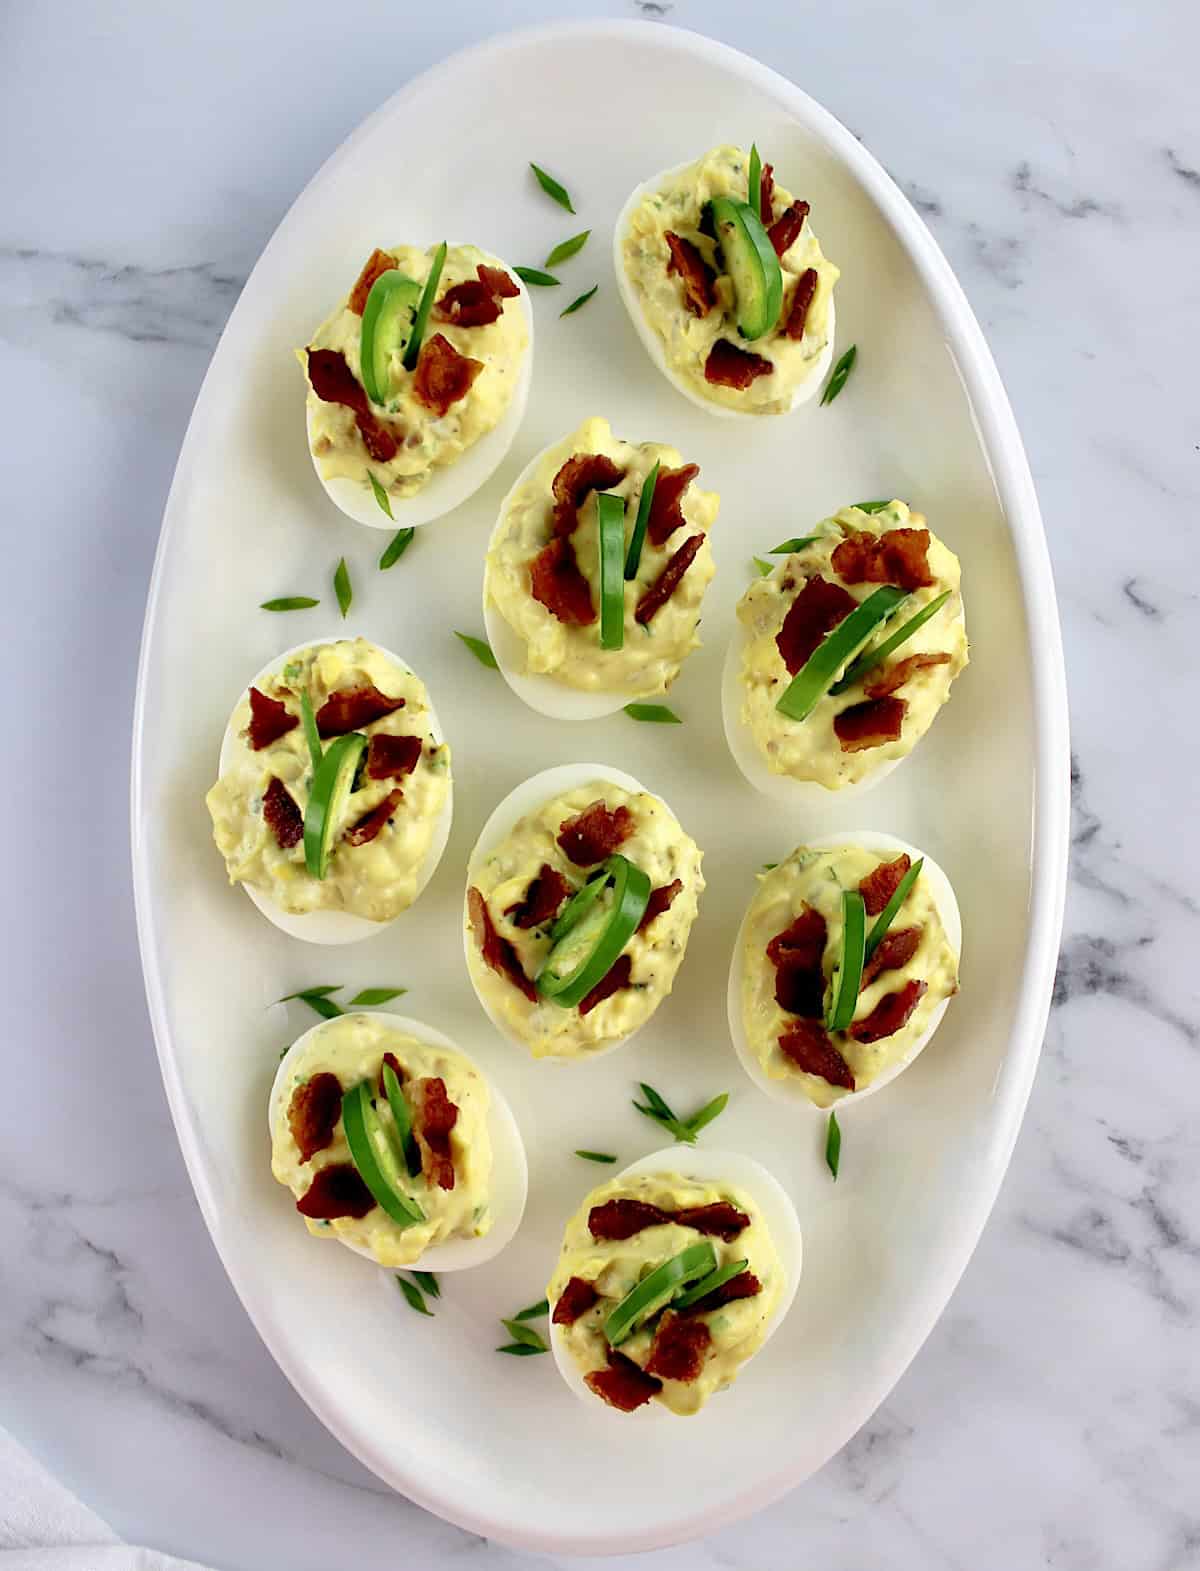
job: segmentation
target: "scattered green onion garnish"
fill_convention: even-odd
[[[350,1000],[347,1007],[371,1007],[381,1005],[405,994],[409,990],[404,987],[377,987],[363,989]]]
[[[840,1161],[841,1139],[841,1131],[835,1112],[831,1111],[828,1120],[825,1151],[825,1160],[833,1178],[837,1180]]]
[[[512,1338],[512,1342],[505,1348],[498,1348],[497,1351],[505,1351],[519,1345],[533,1353],[549,1352],[548,1344],[540,1333],[530,1326],[515,1319],[502,1319],[501,1323]]]
[[[432,1312],[427,1306],[420,1290],[417,1285],[397,1273],[395,1279],[402,1291],[407,1302],[412,1309],[421,1314],[432,1317]]]
[[[686,1126],[693,1139],[704,1128],[718,1117],[724,1110],[728,1103],[730,1093],[722,1093],[712,1099],[686,1121]]]
[[[444,240],[438,247],[418,305],[403,362],[404,368],[411,371],[416,367],[422,342],[432,308],[447,254],[447,244]]]
[[[560,317],[565,317],[577,311],[589,301],[596,293],[599,285],[593,285],[592,288],[583,293],[574,300],[560,313]]]
[[[716,1118],[724,1109],[728,1102],[729,1093],[719,1094],[687,1119],[681,1119],[673,1111],[662,1096],[654,1088],[643,1082],[639,1085],[645,1099],[645,1104],[633,1101],[634,1108],[669,1132],[678,1143],[694,1144],[699,1132]]]
[[[560,280],[547,272],[538,269],[520,266],[516,266],[513,270],[526,284],[536,287],[556,287],[560,285]]]
[[[431,1297],[440,1299],[441,1293],[440,1283],[435,1273],[427,1271],[412,1270],[410,1274],[420,1288]]]
[[[556,245],[547,257],[544,265],[548,268],[558,265],[576,255],[585,245],[591,233],[590,228]]]
[[[394,517],[387,492],[372,472],[368,470],[368,478],[377,504],[390,520]]]
[[[904,590],[884,584],[878,588],[826,636],[793,678],[775,708],[792,720],[803,721],[829,689],[838,674],[859,652],[878,627],[907,597]]]
[[[870,514],[877,514],[892,505],[890,499],[879,499],[851,504],[856,510]]]
[[[385,571],[391,568],[407,550],[415,535],[415,529],[411,527],[405,527],[397,531],[379,559],[379,570]]]
[[[876,919],[865,942],[864,962],[869,960],[895,919],[915,884],[923,867],[923,858],[918,858],[903,876],[889,900]]]
[[[276,598],[260,603],[260,608],[272,612],[282,612],[312,608],[320,603],[318,599],[305,596],[288,596]]]
[[[543,1299],[517,1312],[511,1319],[518,1321],[525,1321],[542,1317],[549,1314],[549,1304],[547,1299]]]
[[[844,386],[855,363],[857,352],[857,345],[852,345],[843,355],[836,364],[820,400],[822,406],[829,404],[836,398]]]
[[[937,613],[950,597],[951,591],[947,590],[931,601],[876,647],[867,650],[856,659],[843,676],[830,690],[835,695],[845,691],[882,662],[896,649],[910,638]]]
[[[345,1012],[328,996],[340,989],[341,984],[333,986],[323,986],[300,990],[276,1001],[282,1003],[294,1000],[302,1002],[323,1018],[332,1019],[339,1017]]]
[[[779,866],[778,862],[768,862],[761,865],[764,872],[773,870]]]
[[[597,496],[599,543],[601,612],[600,621],[600,642],[603,649],[620,650],[624,643],[624,573],[625,551],[624,522],[625,503],[623,499],[611,493],[602,493]]]
[[[768,555],[787,554],[798,552],[815,542],[820,537],[816,535],[810,535],[806,537],[792,537],[771,549]]]
[[[455,630],[455,634],[482,665],[493,670],[499,669],[497,660],[488,643],[483,639]]]
[[[606,860],[604,867],[613,880],[613,899],[607,906],[595,900],[588,911],[549,951],[534,982],[539,995],[567,1009],[578,1005],[607,974],[638,927],[650,897],[651,885],[648,874],[617,852]]]
[[[360,733],[350,733],[335,739],[324,754],[320,767],[315,771],[304,817],[304,847],[306,868],[311,876],[322,880],[326,875],[332,847],[334,827],[351,790],[358,763],[367,744],[367,738]]]
[[[631,581],[636,577],[642,553],[660,467],[660,462],[656,460],[642,487],[634,526],[625,560],[624,575],[626,581]]]
[[[828,1030],[836,1032],[846,1031],[852,1022],[860,986],[865,957],[865,906],[861,893],[856,890],[844,890],[842,895],[843,913],[843,938],[841,958],[838,966],[836,994],[828,1017]]]
[[[345,619],[352,604],[353,594],[348,568],[343,556],[336,567],[334,578],[334,589],[342,618]]]
[[[685,1309],[696,1303],[748,1268],[749,1262],[744,1259],[719,1267],[709,1275],[703,1278],[679,1297],[672,1300],[672,1308],[679,1310]]]
[[[343,1125],[353,1164],[376,1201],[392,1221],[403,1229],[424,1220],[424,1214],[417,1202],[405,1194],[400,1186],[402,1162],[372,1103],[370,1084],[364,1081],[348,1089],[341,1100]]]
[[[382,1081],[386,1098],[393,1118],[408,1174],[414,1178],[420,1176],[422,1169],[421,1155],[413,1130],[411,1112],[402,1086],[392,1066],[385,1061],[382,1066]]]
[[[530,1346],[523,1343],[516,1342],[496,1347],[498,1353],[519,1357],[535,1356],[546,1351],[546,1348]]]
[[[753,556],[752,560],[760,576],[767,576],[774,571],[774,565],[757,556]]]
[[[301,692],[300,697],[300,705],[302,725],[314,773],[319,769],[323,756],[323,751],[310,698],[307,692]]]
[[[761,159],[756,144],[752,144],[749,160],[748,173],[748,203],[757,218],[762,221],[763,216],[761,210],[761,180],[762,170]]]
[[[624,712],[631,718],[639,722],[669,724],[683,724],[681,718],[668,706],[657,704],[631,703],[624,706]]]
[[[530,167],[543,191],[570,213],[576,213],[570,197],[564,186],[536,164],[530,161]]]
[[[611,1311],[604,1322],[604,1333],[610,1345],[616,1347],[634,1333],[640,1324],[666,1305],[678,1290],[713,1272],[717,1264],[715,1251],[711,1243],[706,1241],[690,1245],[648,1273]]]
[[[577,1149],[574,1153],[578,1158],[601,1164],[615,1164],[618,1159],[617,1155],[583,1149]]]

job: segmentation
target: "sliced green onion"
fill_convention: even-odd
[[[575,299],[560,313],[560,317],[565,317],[577,311],[583,306],[597,293],[598,285],[595,285]]]
[[[432,1298],[440,1298],[441,1294],[440,1284],[435,1273],[427,1271],[413,1270],[410,1274],[419,1287]]]
[[[373,473],[368,470],[368,477],[376,503],[389,519],[394,518],[388,493]]]
[[[886,584],[878,588],[826,636],[794,677],[775,707],[796,722],[805,719],[829,688],[840,672],[859,652],[878,627],[907,597],[905,591]]]
[[[772,555],[779,554],[789,554],[801,551],[821,537],[816,534],[805,537],[793,537],[772,548],[768,554]]]
[[[548,1345],[539,1331],[515,1319],[502,1319],[501,1323],[512,1338],[514,1344],[519,1344],[540,1352],[548,1350]]]
[[[869,671],[877,666],[897,648],[910,638],[937,613],[950,597],[951,591],[947,590],[930,602],[904,623],[877,647],[865,651],[847,670],[844,675],[830,690],[835,695],[844,691],[857,682]]]
[[[564,186],[536,164],[530,161],[530,167],[543,191],[570,213],[576,213],[570,197]]]
[[[299,698],[302,724],[314,773],[320,768],[323,756],[323,750],[310,698],[307,692],[302,692]]]
[[[332,845],[334,828],[351,790],[357,766],[367,745],[367,738],[360,733],[350,733],[333,740],[314,775],[304,818],[304,846],[306,867],[311,876],[322,879],[326,876]]]
[[[334,589],[342,618],[345,619],[352,604],[353,595],[351,582],[347,565],[344,556],[339,561],[334,577]]]
[[[838,1032],[847,1030],[852,1022],[860,986],[865,956],[865,906],[861,893],[856,890],[844,890],[842,895],[843,913],[843,945],[838,970],[836,996],[828,1018],[828,1030]]]
[[[327,995],[327,991],[323,989],[311,989],[288,995],[286,1000],[279,1000],[282,1002],[293,999],[304,1003],[322,1018],[333,1019],[341,1017],[344,1013],[343,1009]],[[328,992],[337,991],[329,988]]]
[[[624,566],[625,556],[624,515],[625,505],[623,499],[610,493],[601,493],[597,497],[599,541],[601,617],[600,622],[600,642],[603,649],[620,650],[624,643]]]
[[[520,1357],[537,1356],[548,1351],[548,1347],[536,1347],[521,1343],[511,1343],[500,1346],[495,1349],[498,1353]]]
[[[404,368],[411,371],[416,367],[422,342],[432,308],[447,254],[447,244],[444,240],[438,247],[418,305],[403,362]]]
[[[852,345],[839,360],[834,368],[820,401],[821,406],[829,404],[836,398],[844,386],[854,365],[857,354],[857,345]]]
[[[611,905],[596,904],[549,952],[534,983],[538,993],[563,1007],[575,1007],[607,974],[638,927],[650,897],[651,885],[648,874],[617,852],[603,864],[615,882]]]
[[[681,718],[667,705],[639,703],[631,703],[624,706],[624,712],[634,720],[647,723],[682,724]]]
[[[715,1250],[710,1242],[692,1244],[647,1274],[613,1309],[604,1322],[604,1333],[610,1345],[616,1347],[633,1333],[639,1325],[667,1304],[678,1290],[711,1273],[717,1265]]]
[[[840,1163],[841,1135],[840,1127],[835,1112],[831,1111],[828,1120],[825,1151],[825,1160],[833,1178],[837,1180]]]
[[[275,1002],[282,1003],[294,1000],[302,1000],[307,1001],[312,998],[325,998],[341,989],[344,984],[335,984],[331,985],[322,985],[306,988],[289,995],[285,995]]]
[[[700,1301],[710,1293],[747,1269],[749,1262],[745,1259],[721,1266],[672,1301],[672,1308],[681,1311]]]
[[[546,259],[544,266],[549,268],[559,264],[573,257],[584,247],[591,233],[590,229],[582,232],[555,246]]]
[[[643,485],[634,526],[625,562],[624,576],[627,581],[632,581],[636,576],[641,557],[660,466],[656,460]]]
[[[774,571],[774,565],[757,556],[753,556],[752,560],[760,576],[766,577]]]
[[[685,1121],[685,1126],[694,1138],[699,1132],[718,1117],[724,1110],[729,1100],[729,1092],[719,1094],[707,1103],[695,1114]]]
[[[421,1154],[413,1131],[411,1111],[399,1079],[391,1065],[385,1061],[382,1066],[382,1079],[385,1093],[395,1126],[409,1176],[415,1178],[421,1175],[422,1168]]]
[[[370,1088],[367,1082],[361,1082],[344,1093],[342,1104],[343,1124],[352,1160],[372,1196],[393,1222],[405,1228],[424,1220],[424,1213],[416,1202],[405,1195],[400,1186],[400,1162],[371,1102]]]
[[[408,990],[403,987],[379,987],[363,989],[350,1000],[347,1007],[374,1007],[390,1001],[405,994]]]
[[[615,1164],[618,1159],[617,1155],[583,1149],[578,1149],[573,1153],[579,1158],[600,1164]]]
[[[379,559],[379,570],[385,571],[391,568],[407,550],[415,535],[415,529],[411,527],[405,527],[397,531]]]
[[[572,896],[551,927],[549,936],[552,944],[556,944],[581,921],[606,887],[609,875],[603,868],[600,873],[595,875]]]
[[[517,1321],[524,1321],[539,1318],[549,1313],[549,1304],[547,1298],[543,1299],[519,1311],[511,1318]]]
[[[456,636],[474,655],[479,662],[486,667],[493,670],[499,669],[497,660],[488,643],[483,639],[458,631],[454,630]]]
[[[320,603],[318,599],[304,596],[289,596],[274,598],[260,604],[260,608],[272,612],[282,612],[312,608]]]
[[[903,876],[889,900],[875,921],[865,942],[864,961],[869,960],[895,919],[916,882],[923,867],[923,858],[918,858]]]
[[[426,1305],[420,1290],[416,1284],[397,1274],[395,1279],[402,1291],[409,1306],[418,1313],[432,1317],[432,1312]]]
[[[537,287],[556,287],[560,285],[560,280],[547,272],[538,269],[520,266],[516,266],[513,270],[526,284]]]
[[[761,208],[761,175],[762,171],[761,160],[756,144],[752,144],[749,160],[748,173],[748,203],[757,218],[763,219]],[[771,222],[769,216],[766,222]]]
[[[854,509],[869,514],[876,514],[888,508],[892,502],[888,499],[879,499],[851,504]]]

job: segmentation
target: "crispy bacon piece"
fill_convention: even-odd
[[[468,911],[472,929],[479,944],[483,961],[498,974],[507,978],[532,1003],[539,1001],[536,989],[525,973],[515,946],[496,931],[485,899],[477,888],[471,887],[468,892]]]
[[[315,717],[320,738],[326,739],[359,730],[405,706],[405,698],[391,698],[381,692],[371,682],[362,686],[339,690],[330,695],[318,710]]]
[[[375,1207],[376,1202],[356,1168],[350,1163],[330,1163],[317,1170],[307,1191],[296,1203],[296,1209],[308,1218],[331,1220],[346,1217],[362,1219]]]
[[[355,413],[357,427],[370,456],[378,462],[388,462],[395,457],[399,444],[392,431],[371,412],[366,393],[354,376],[341,352],[327,349],[308,349],[307,365],[310,384],[319,400],[344,405]]]
[[[653,889],[636,932],[643,932],[661,915],[670,908],[678,894],[682,891],[683,885],[681,880],[675,879],[670,884]]]
[[[673,554],[657,578],[644,592],[638,602],[635,613],[635,620],[646,627],[663,606],[668,602],[691,565],[705,539],[705,535],[701,533],[690,537]]]
[[[357,847],[368,843],[377,838],[393,815],[403,798],[403,790],[398,787],[392,790],[375,808],[367,812],[345,831],[345,839],[351,845]]]
[[[556,917],[563,904],[574,892],[572,885],[555,869],[547,863],[543,863],[538,873],[528,886],[522,899],[506,909],[504,914],[511,919],[516,927],[524,930],[544,925]]]
[[[679,274],[683,286],[685,302],[692,313],[702,317],[715,305],[714,276],[696,246],[686,239],[672,232],[666,232],[665,238],[670,254],[667,267],[668,274]]]
[[[886,697],[896,692],[919,670],[949,663],[951,659],[950,653],[916,653],[886,667],[883,671],[868,679],[863,686],[867,698],[874,699]]]
[[[803,666],[830,630],[840,623],[854,609],[857,602],[841,585],[831,583],[818,574],[806,580],[790,606],[775,641],[778,650],[790,675],[794,676]]]
[[[801,1018],[790,1023],[778,1040],[783,1054],[802,1071],[821,1077],[832,1084],[853,1091],[856,1084],[851,1069],[831,1040],[821,1021]]]
[[[671,1218],[679,1225],[692,1228],[706,1236],[717,1236],[726,1242],[732,1242],[750,1224],[750,1217],[728,1201],[719,1201],[700,1206],[680,1208]]]
[[[435,319],[461,328],[489,325],[501,316],[502,307],[484,282],[477,279],[462,282],[449,288],[434,306],[432,314]]]
[[[848,583],[888,583],[909,591],[935,583],[926,558],[931,535],[927,529],[899,528],[877,535],[869,531],[851,531],[835,548],[831,559],[834,570]]]
[[[850,1025],[849,1035],[859,1042],[872,1043],[896,1033],[906,1024],[928,987],[924,980],[910,979],[900,990],[887,994],[867,1017]]]
[[[629,984],[632,967],[632,958],[627,954],[621,954],[609,970],[590,992],[582,999],[578,1006],[580,1015],[584,1017],[606,999]]]
[[[586,626],[595,623],[596,612],[592,602],[590,585],[578,566],[573,543],[569,538],[557,537],[549,542],[530,563],[530,587],[533,598],[543,605],[560,621],[568,625]]]
[[[815,269],[809,268],[799,278],[784,329],[785,336],[794,341],[800,341],[804,335],[807,317],[818,283],[818,275]]]
[[[776,969],[775,999],[784,1010],[808,1018],[818,1019],[823,1015],[825,982],[822,963],[827,937],[827,924],[822,914],[806,903],[794,921],[767,944],[766,955]]]
[[[251,716],[247,732],[247,739],[252,750],[261,750],[292,730],[299,724],[299,718],[290,714],[283,702],[271,698],[253,686],[248,690]]]
[[[631,1412],[642,1406],[662,1389],[661,1381],[644,1373],[638,1365],[615,1349],[610,1349],[607,1356],[609,1364],[606,1368],[588,1373],[585,1377],[585,1382],[591,1390],[605,1402],[623,1412]]]
[[[887,932],[863,968],[860,987],[865,989],[877,976],[886,971],[903,968],[912,959],[920,945],[922,930],[920,925]]]
[[[395,1074],[400,1085],[404,1085],[406,1076],[404,1070],[395,1054],[387,1050],[382,1057],[378,1084],[380,1096],[386,1097],[386,1088],[383,1081],[383,1065],[389,1065]]]
[[[372,287],[379,277],[388,271],[396,269],[397,263],[390,254],[376,247],[365,264],[351,292],[348,302],[348,309],[362,317]]]
[[[520,288],[506,269],[485,264],[479,264],[476,269],[479,280],[498,298],[514,298],[520,295]]]
[[[367,753],[366,770],[367,777],[374,780],[405,777],[412,772],[419,761],[422,749],[422,741],[420,737],[379,732],[369,738]]]
[[[854,752],[879,746],[901,737],[903,720],[907,710],[907,701],[894,697],[884,697],[849,706],[834,717],[833,727],[843,751]]]
[[[782,258],[798,238],[809,212],[809,203],[802,201],[792,203],[768,229],[768,237],[777,255]]]
[[[421,346],[413,383],[413,396],[438,416],[444,416],[451,406],[465,397],[484,366],[484,362],[460,354],[441,333],[436,333]]]
[[[682,511],[682,498],[690,483],[699,475],[699,467],[694,464],[687,464],[678,469],[660,469],[656,482],[647,525],[647,537],[651,545],[661,547],[677,529],[683,526],[685,521]]]
[[[448,1192],[455,1187],[455,1173],[450,1134],[458,1121],[459,1109],[448,1097],[444,1080],[439,1077],[423,1077],[417,1081],[409,1095],[413,1113],[413,1131],[422,1159],[422,1169],[427,1181]]]
[[[568,859],[578,866],[587,867],[596,865],[618,850],[634,829],[634,817],[629,808],[622,804],[610,810],[602,799],[597,799],[575,816],[562,822],[556,841]]]
[[[892,862],[880,863],[875,869],[860,880],[858,887],[864,901],[866,913],[873,916],[882,912],[911,866],[911,859],[907,853],[903,853]]]
[[[589,1231],[595,1239],[606,1241],[623,1241],[650,1227],[671,1221],[670,1214],[656,1205],[631,1198],[614,1198],[591,1208],[588,1220]]]
[[[579,1277],[573,1276],[567,1282],[554,1307],[552,1315],[552,1323],[558,1325],[572,1325],[597,1302],[599,1295],[593,1284]]]
[[[281,779],[272,776],[263,797],[263,815],[280,848],[286,850],[298,845],[303,835],[303,815]]]
[[[553,504],[552,523],[554,534],[560,536],[572,534],[578,522],[578,512],[589,494],[594,490],[601,491],[609,489],[624,478],[625,470],[605,455],[590,453],[578,453],[567,459],[556,475],[552,485]]]
[[[731,387],[737,390],[746,390],[757,377],[771,374],[773,368],[771,362],[755,354],[741,349],[727,339],[716,339],[705,362],[705,380],[711,384]]]
[[[728,1303],[756,1296],[761,1292],[762,1284],[749,1269],[745,1269],[681,1312],[690,1316],[703,1314],[721,1307]]]
[[[340,1116],[343,1090],[338,1077],[330,1072],[320,1072],[296,1088],[289,1104],[287,1116],[288,1125],[302,1162],[308,1162],[314,1154],[330,1145]]]
[[[769,230],[773,221],[774,189],[774,180],[773,165],[766,164],[761,168],[759,213],[763,226]]]
[[[711,1332],[705,1322],[678,1314],[668,1309],[660,1318],[644,1373],[662,1378],[690,1383],[700,1376],[711,1341]]]

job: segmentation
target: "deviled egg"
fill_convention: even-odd
[[[233,710],[222,744],[218,779],[206,797],[216,844],[225,860],[230,883],[241,883],[260,910],[286,933],[316,943],[339,944],[367,937],[410,907],[429,881],[445,848],[452,817],[451,757],[423,682],[400,657],[361,638],[317,642],[287,651],[258,674]]]
[[[581,1059],[619,1046],[647,1021],[672,989],[704,886],[700,850],[665,803],[630,776],[603,765],[564,765],[528,779],[499,804],[486,824],[469,858],[463,929],[468,972],[477,997],[497,1029],[536,1058]]]
[[[779,1184],[758,1162],[736,1153],[676,1146],[649,1155],[590,1193],[567,1225],[559,1261],[546,1292],[551,1309],[551,1346],[558,1368],[575,1393],[595,1408],[603,1405],[618,1412],[695,1414],[715,1392],[727,1388],[778,1327],[794,1299],[802,1266],[802,1238],[794,1205]]]
[[[634,190],[614,230],[614,262],[620,293],[634,327],[655,364],[687,399],[719,415],[771,415],[788,413],[816,395],[832,357],[835,327],[833,291],[840,270],[825,258],[808,220],[809,205],[774,184],[773,169],[737,147],[722,145],[696,161],[664,172]]]
[[[969,661],[958,559],[928,528],[926,518],[897,500],[849,506],[819,525],[812,534],[790,542],[774,572],[751,583],[737,606],[737,629],[726,656],[722,690],[723,725],[733,756],[751,785],[782,800],[829,799],[828,792],[848,793],[877,783],[914,748],[948,700],[952,682]]]
[[[440,244],[425,251],[407,244],[373,252],[348,296],[297,355],[306,374],[308,440],[315,469],[330,499],[352,519],[372,527],[420,526],[444,515],[479,490],[506,456],[525,412],[532,364],[532,314],[523,283],[502,261],[474,246]]]
[[[699,470],[671,446],[650,442],[632,444],[614,435],[607,420],[595,416],[532,460],[504,501],[489,545],[483,589],[484,615],[490,644],[506,681],[529,706],[555,718],[588,719],[616,711],[630,701],[667,692],[697,639],[703,597],[715,570],[707,536],[718,514],[719,497],[695,484]]]
[[[958,986],[962,918],[949,880],[933,859],[890,835],[859,831],[825,838],[794,850],[787,859],[762,875],[738,934],[730,971],[727,1005],[731,1035],[744,1068],[759,1087],[778,1100],[808,1102],[820,1107],[859,1099],[896,1078],[929,1042]]]
[[[431,1270],[451,1271],[487,1262],[513,1238],[523,1214],[527,1189],[527,1165],[522,1140],[508,1103],[467,1056],[440,1032],[405,1016],[361,1012],[322,1022],[301,1036],[283,1056],[268,1103],[273,1175],[295,1195],[296,1207],[313,1237],[332,1238],[389,1269],[419,1265]]]

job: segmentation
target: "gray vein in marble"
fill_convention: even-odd
[[[897,180],[909,200],[922,216],[928,218],[942,217],[944,211],[942,202],[932,191],[916,182]]]
[[[1045,204],[1062,217],[1079,220],[1095,216],[1118,220],[1123,216],[1117,204],[1102,202],[1090,196],[1083,196],[1067,199],[1055,195],[1034,181],[1032,165],[1024,159],[1011,174],[1011,186],[1021,200],[1022,207],[1028,209],[1036,202]]]
[[[1182,162],[1173,148],[1167,147],[1164,152],[1169,168],[1182,180],[1200,192],[1200,169],[1189,167]]]
[[[1165,614],[1162,608],[1150,601],[1139,589],[1140,580],[1135,577],[1125,581],[1122,587],[1122,591],[1126,599],[1144,616],[1153,621],[1160,620]]]

